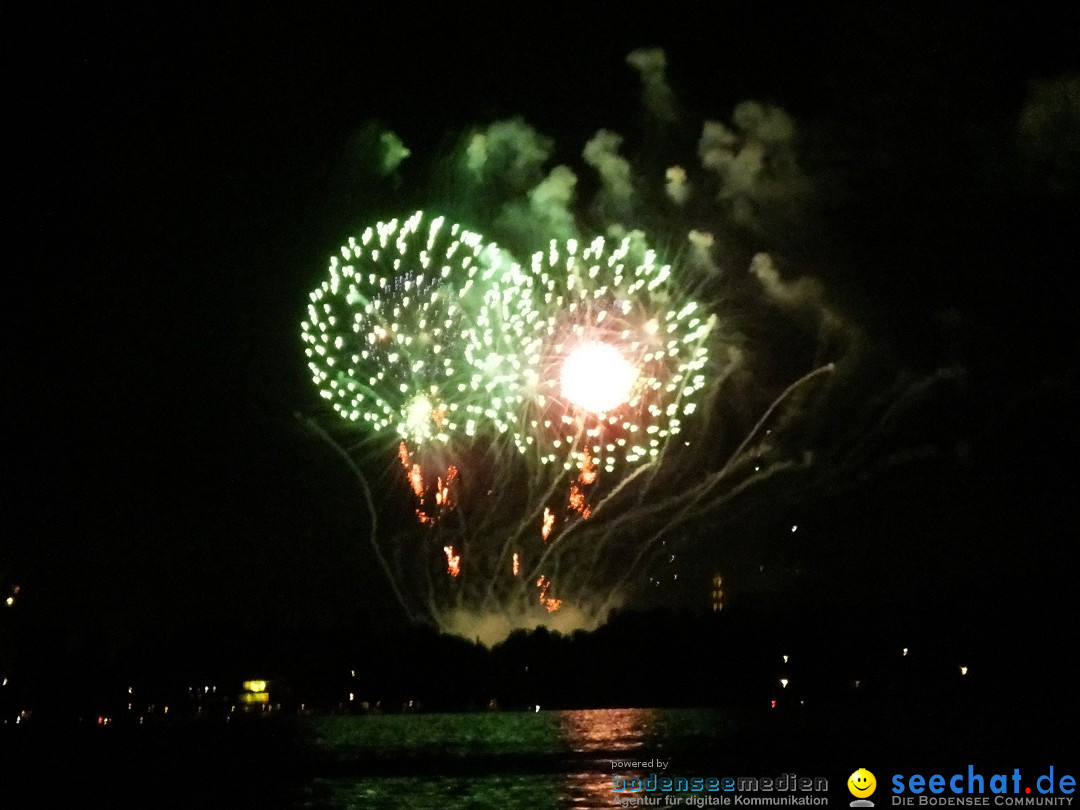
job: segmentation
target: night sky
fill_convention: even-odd
[[[388,597],[364,546],[365,515],[346,471],[293,417],[319,410],[298,337],[307,291],[321,281],[327,255],[360,226],[424,206],[437,195],[440,160],[469,128],[518,115],[556,140],[556,162],[580,165],[580,147],[602,126],[624,135],[629,156],[654,136],[627,53],[645,46],[664,47],[680,113],[670,147],[692,161],[703,118],[727,119],[736,102],[752,97],[784,106],[800,128],[799,159],[818,192],[813,232],[786,255],[791,273],[819,277],[830,301],[863,329],[882,380],[954,368],[960,381],[914,416],[901,449],[922,448],[928,461],[791,499],[773,492],[760,511],[806,523],[810,539],[795,541],[755,513],[721,562],[740,572],[765,563],[798,568],[807,582],[784,598],[858,602],[859,568],[865,566],[875,591],[929,605],[950,580],[976,595],[971,616],[996,617],[1034,599],[1033,621],[1065,616],[1077,515],[1069,476],[1077,458],[1076,267],[1080,178],[1080,12],[1059,10],[889,11],[873,7],[834,15],[814,4],[794,12],[759,4],[663,3],[648,11],[557,3],[532,6],[363,3],[347,11],[318,3],[290,12],[228,14],[209,4],[178,11],[73,12],[56,4],[29,17],[5,11],[7,241],[3,327],[4,481],[0,576],[41,623],[74,632],[221,625],[332,623],[371,612]],[[413,151],[394,178],[379,178],[366,169],[359,146],[373,122],[394,130]],[[1055,121],[1038,141],[1019,124],[1037,81],[1073,77],[1071,104],[1043,109]],[[746,598],[772,604],[784,584],[745,586]]]

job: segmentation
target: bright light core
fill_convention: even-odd
[[[433,407],[429,398],[423,395],[419,395],[407,406],[406,423],[409,429],[415,434],[426,435],[433,412]]]
[[[564,361],[561,372],[561,388],[563,396],[575,405],[594,413],[603,413],[616,408],[627,400],[638,377],[638,370],[626,360],[620,352],[611,345],[596,341],[587,341],[576,346]]]

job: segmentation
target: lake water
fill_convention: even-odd
[[[422,807],[443,808],[488,807],[518,808],[613,807],[613,775],[643,776],[646,769],[612,766],[618,760],[681,759],[684,768],[736,734],[736,717],[717,711],[691,710],[614,709],[551,712],[313,718],[304,726],[305,745],[324,771],[339,768],[343,773],[306,779],[298,788],[294,808]]]
[[[767,709],[621,709],[302,717],[277,716],[231,723],[197,722],[158,727],[7,727],[0,734],[0,807],[127,806],[162,808],[273,808],[283,810],[338,808],[611,808],[633,794],[615,792],[613,777],[644,778],[655,771],[688,778],[797,775],[828,780],[828,805],[847,807],[846,778],[858,766],[882,773],[953,772],[972,763],[986,773],[1011,772],[1015,766],[1036,775],[1053,763],[1066,772],[1080,772],[1077,713],[1056,711],[1035,716],[1018,709],[948,711],[917,705],[898,705],[884,712],[853,706],[779,713]],[[665,806],[690,806],[704,794],[673,791]],[[619,763],[625,760],[657,760],[667,766],[635,767]]]

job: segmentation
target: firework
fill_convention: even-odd
[[[810,385],[833,370],[831,362],[805,374],[777,395],[772,383],[754,388],[754,369],[746,366],[737,302],[799,304],[800,317],[818,304],[817,288],[784,282],[777,270],[756,259],[752,274],[739,274],[719,260],[740,255],[733,238],[774,195],[757,158],[791,139],[786,120],[760,106],[741,107],[737,125],[747,146],[708,126],[700,146],[701,168],[684,161],[661,178],[633,177],[633,164],[618,155],[620,137],[603,130],[585,148],[584,159],[599,172],[604,188],[589,223],[596,230],[619,234],[647,221],[665,244],[691,243],[682,263],[669,265],[647,246],[639,231],[614,240],[568,238],[587,230],[571,211],[576,174],[558,165],[542,180],[551,145],[523,122],[497,122],[467,143],[453,206],[513,243],[544,249],[513,258],[475,232],[422,214],[378,224],[344,246],[311,298],[302,331],[313,381],[339,417],[373,441],[347,448],[316,425],[312,427],[352,467],[371,516],[369,538],[377,561],[407,617],[492,644],[518,628],[543,626],[564,631],[595,627],[648,583],[675,582],[674,545],[690,542],[699,525],[720,526],[721,510],[763,481],[810,467],[813,458],[794,429]],[[403,494],[415,500],[416,521],[380,533],[377,513],[394,505],[374,496],[355,450],[378,446],[375,464],[393,465]],[[632,56],[646,83],[650,109],[664,121],[670,111],[661,53]],[[748,415],[772,400],[756,423],[724,424],[723,394],[738,397]],[[638,216],[651,198],[662,200],[664,209]],[[642,189],[661,180],[667,183],[650,198]]]
[[[458,432],[473,432],[475,424],[462,422],[464,393],[477,385],[461,351],[463,335],[470,331],[467,299],[474,285],[499,272],[502,261],[498,248],[485,242],[480,236],[442,218],[426,219],[421,211],[406,219],[379,223],[350,240],[329,260],[328,277],[311,294],[301,332],[313,381],[340,417],[377,433],[391,433],[415,447],[429,442],[446,443]]]
[[[667,439],[681,430],[683,418],[693,413],[706,380],[707,336],[716,322],[694,301],[681,296],[672,278],[671,267],[658,261],[656,255],[628,237],[611,247],[600,237],[587,245],[571,240],[534,254],[527,268],[514,268],[485,290],[476,328],[469,330],[465,354],[489,396],[484,410],[524,453],[546,464],[561,464],[567,471],[579,465],[583,452],[608,471],[656,458]]]

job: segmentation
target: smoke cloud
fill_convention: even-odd
[[[507,185],[522,190],[532,187],[540,180],[544,163],[550,158],[553,146],[551,139],[541,135],[521,118],[493,122],[484,131],[474,133],[466,148],[466,168],[479,180],[498,178]]]
[[[607,195],[617,203],[624,203],[629,200],[633,192],[630,163],[617,153],[623,140],[617,133],[602,129],[584,146],[583,157],[586,163],[594,167],[600,175]]]
[[[643,100],[648,111],[659,120],[670,123],[678,119],[674,93],[668,84],[666,74],[666,55],[663,49],[658,48],[637,49],[627,56],[627,62],[639,72],[643,86]]]

